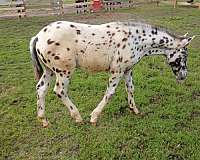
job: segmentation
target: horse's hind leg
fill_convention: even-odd
[[[105,94],[102,100],[98,105],[93,111],[91,114],[91,117],[90,122],[95,125],[96,125],[97,120],[102,111],[104,107],[108,102],[111,98],[113,94],[114,95],[116,87],[117,89],[118,84],[121,79],[123,75],[122,73],[113,73],[109,79],[109,83]]]
[[[53,73],[49,68],[45,68],[45,70],[42,76],[36,86],[37,94],[37,115],[39,120],[42,121],[43,127],[47,127],[48,125],[48,121],[46,117],[45,116],[45,96],[47,92],[49,85],[53,75]]]
[[[124,75],[125,81],[126,90],[128,95],[128,99],[129,107],[130,111],[134,112],[136,114],[140,113],[139,112],[135,104],[134,100],[134,96],[133,91],[134,93],[134,87],[132,77],[132,70],[127,71]]]
[[[69,77],[70,75],[65,74],[64,76],[61,72],[61,74],[56,74],[56,86],[55,84],[54,90],[57,95],[62,101],[64,104],[68,109],[72,118],[74,118],[76,122],[82,122],[82,118],[78,110],[74,104],[73,104],[69,98],[67,93],[67,89],[69,82]]]

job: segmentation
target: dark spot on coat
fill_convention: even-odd
[[[61,44],[57,42],[54,44],[58,46]]]
[[[62,71],[56,68],[56,70],[54,70],[58,73],[60,73]]]
[[[44,85],[44,81],[41,81],[40,86],[43,86]]]
[[[50,39],[47,40],[47,41],[47,45],[48,43],[49,45],[55,42]]]
[[[64,95],[64,91],[62,89],[61,94]]]
[[[43,56],[42,61],[45,63],[47,63],[46,58],[45,60]]]
[[[63,97],[59,94],[56,95],[60,98]]]
[[[39,49],[37,49],[37,53],[40,54],[41,54]]]
[[[61,58],[59,56],[55,56],[54,59],[57,60]]]
[[[152,38],[153,42],[156,38]]]
[[[47,28],[45,28],[44,31],[45,33],[47,30]]]
[[[122,49],[125,49],[126,45],[123,45]]]
[[[147,52],[150,54],[153,52],[150,50]]]
[[[71,28],[75,28],[75,27],[72,23],[70,26]]]
[[[40,88],[40,84],[38,84],[36,88],[38,90]]]
[[[123,38],[122,41],[122,42],[127,41],[127,38]]]
[[[70,48],[67,48],[67,51],[70,51]]]
[[[76,30],[77,34],[81,34],[81,31],[80,30]]]
[[[162,38],[159,43],[162,44],[164,43],[164,40]]]

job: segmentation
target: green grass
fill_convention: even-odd
[[[145,113],[144,116],[136,116],[129,113],[126,98],[126,93],[122,81],[115,95],[111,101],[106,107],[100,118],[98,126],[94,127],[87,123],[83,125],[78,125],[71,119],[67,110],[60,101],[53,93],[53,83],[46,99],[46,114],[51,123],[50,127],[43,129],[36,119],[36,103],[35,84],[28,46],[30,38],[38,32],[45,24],[60,19],[55,17],[34,17],[21,20],[0,20],[0,134],[0,159],[17,159],[21,160],[34,159],[80,159],[84,160],[93,159],[118,159],[173,160],[196,160],[200,159],[200,61],[200,37],[197,36],[189,48],[189,57],[188,62],[189,74],[187,79],[184,84],[178,86],[170,69],[166,63],[164,57],[147,57],[134,67],[135,93],[135,100],[139,109]],[[134,9],[123,9],[117,11],[137,19],[140,17],[150,22],[164,26],[178,33],[183,34],[187,31],[192,35],[200,35],[200,10],[196,9],[180,8],[175,10],[170,6],[163,6],[159,7],[149,6],[146,6]],[[92,74],[77,70],[72,79],[69,90],[70,95],[75,103],[78,107],[85,121],[89,121],[89,115],[101,99],[104,93],[107,84],[108,74],[104,73]],[[103,17],[107,17],[107,13],[101,13],[96,15],[74,16],[66,16],[61,19],[94,23],[100,23],[105,21]],[[119,17],[114,17],[117,21]]]

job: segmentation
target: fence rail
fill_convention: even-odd
[[[14,2],[10,3],[5,7],[1,7],[0,10],[0,17],[9,17],[18,16],[19,18],[27,16],[48,15],[61,15],[71,13],[75,13],[80,14],[93,12],[94,11],[92,2],[86,2],[67,4],[59,3],[44,3],[40,5],[41,4],[27,4],[23,1],[19,2]],[[160,1],[158,0],[148,0],[143,2],[133,1],[135,0],[123,1],[118,0],[120,1],[112,0],[114,1],[103,1],[102,6],[102,10],[109,11],[120,8],[131,8],[140,5],[152,3],[156,3],[158,6]]]

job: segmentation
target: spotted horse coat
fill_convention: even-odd
[[[38,81],[36,88],[37,90],[37,115],[42,122],[44,127],[48,126],[48,121],[45,115],[45,96],[51,80],[54,74],[56,77],[56,81],[54,90],[57,95],[67,107],[71,115],[75,120],[77,122],[82,122],[82,118],[78,110],[69,98],[67,92],[67,88],[71,76],[76,68],[80,68],[86,70],[94,72],[105,71],[110,72],[109,82],[104,97],[91,114],[91,123],[96,124],[98,118],[104,107],[115,92],[119,82],[123,77],[125,81],[125,85],[128,95],[129,109],[136,114],[140,113],[134,102],[134,87],[132,81],[132,67],[141,60],[144,56],[161,54],[165,55],[178,81],[185,79],[187,74],[187,68],[186,64],[187,58],[187,46],[194,37],[188,37],[187,35],[180,37],[168,32],[165,29],[147,24],[136,22],[113,22],[105,24],[97,25],[82,24],[78,23],[63,21],[59,21],[50,24],[42,29],[30,42],[30,50],[35,72],[35,76]]]

